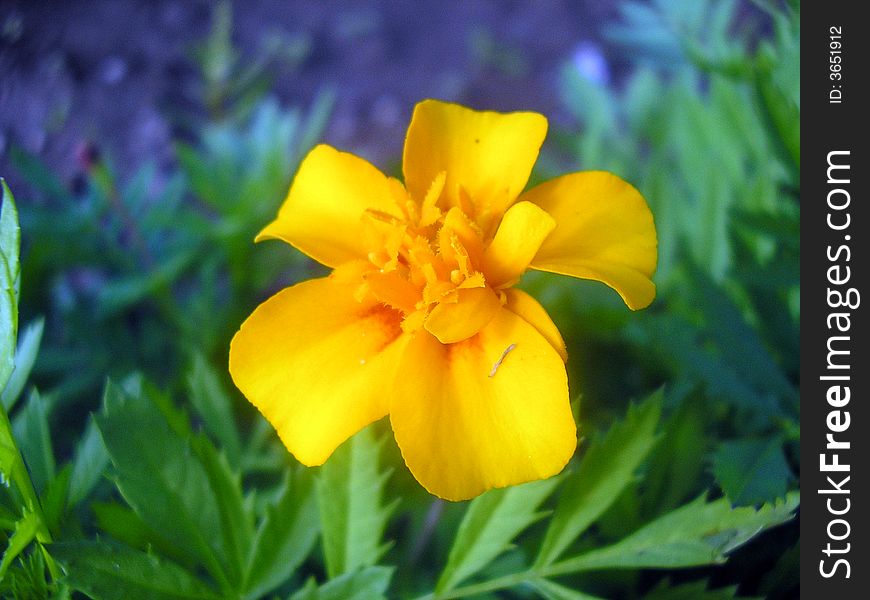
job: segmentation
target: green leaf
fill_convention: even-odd
[[[128,275],[104,283],[99,289],[98,304],[101,317],[106,318],[117,314],[144,300],[148,297],[158,297],[166,288],[174,283],[193,263],[196,258],[196,254],[192,249],[176,253],[149,271],[143,273],[138,270]]]
[[[132,548],[152,551],[191,569],[195,568],[197,561],[182,549],[146,524],[137,513],[128,507],[115,502],[95,502],[90,505],[95,517],[100,532]]]
[[[756,329],[751,326],[725,290],[717,286],[699,270],[693,270],[692,278],[698,293],[698,303],[705,308],[705,314],[709,320],[709,332],[722,352],[725,361],[743,381],[747,382],[763,392],[783,398],[796,396],[797,392],[782,371],[765,346]],[[775,401],[768,410],[772,413],[781,409]]]
[[[46,524],[50,531],[55,532],[60,528],[67,504],[68,493],[72,468],[67,464],[54,478],[47,482],[45,489],[41,495],[40,500]]]
[[[136,398],[141,397],[145,405],[152,408],[165,419],[171,432],[181,440],[186,440],[192,438],[194,434],[186,407],[177,407],[169,394],[158,388],[140,373],[136,372],[124,378],[119,386],[126,395]]]
[[[539,567],[554,562],[577,537],[607,509],[634,478],[635,472],[653,447],[657,439],[655,433],[661,411],[662,392],[658,391],[650,396],[639,405],[630,407],[625,420],[614,425],[603,439],[589,449],[576,472],[568,476],[535,564]]]
[[[49,548],[52,555],[63,565],[66,575],[64,583],[96,600],[126,600],[134,598],[138,600],[209,600],[221,597],[190,573],[173,563],[120,544],[110,544],[99,541],[76,541],[52,544]]]
[[[545,600],[603,600],[598,597],[574,590],[553,582],[547,579],[539,578],[530,580],[528,583],[540,593]]]
[[[317,487],[317,494],[327,572],[330,578],[375,564],[390,545],[381,542],[386,524],[399,499],[386,507],[383,503],[384,486],[391,472],[380,469],[380,456],[384,438],[378,440],[371,425],[340,446],[321,469]]]
[[[584,76],[572,65],[567,65],[562,71],[562,80],[563,100],[567,107],[574,112],[576,117],[597,134],[601,132],[608,132],[616,129],[617,117],[614,104],[608,96],[608,89]]]
[[[238,467],[241,451],[241,442],[233,412],[231,399],[223,387],[216,373],[201,354],[195,354],[193,361],[193,365],[187,377],[187,382],[190,393],[190,400],[202,418],[206,429],[219,443],[220,447],[226,452],[230,464]]]
[[[223,549],[219,511],[208,475],[188,443],[171,430],[168,423],[157,407],[143,395],[130,396],[110,382],[106,385],[103,413],[97,416],[97,423],[116,473],[116,485],[124,498],[147,525],[165,537],[205,567],[222,586],[227,584],[225,571],[220,559]]]
[[[13,561],[35,538],[41,523],[40,518],[35,512],[25,511],[24,515],[16,524],[14,532],[10,537],[0,565],[0,580],[2,580]]]
[[[779,87],[768,72],[761,72],[756,80],[756,88],[764,119],[764,124],[775,133],[769,137],[775,142],[774,148],[786,157],[784,163],[793,169],[793,173],[798,174],[800,169],[800,106],[791,99],[788,94],[789,90]],[[799,83],[790,87],[799,89]]]
[[[704,400],[702,396],[692,395],[681,400],[679,406],[663,427],[662,438],[650,455],[648,463],[648,470],[643,482],[644,492],[641,497],[644,517],[651,518],[678,507],[696,493],[699,488],[698,483],[706,467],[706,454],[708,442],[705,435]]]
[[[476,498],[470,503],[461,523],[444,569],[436,586],[436,593],[449,591],[462,581],[477,573],[503,552],[511,548],[511,542],[522,531],[546,514],[538,511],[538,507],[552,493],[561,478],[555,477],[549,479],[506,488],[491,490]]]
[[[0,585],[0,594],[4,598],[13,598],[17,600],[71,600],[70,590],[66,587],[47,580],[45,575],[47,567],[57,569],[56,563],[47,555],[47,551],[43,547],[38,551],[19,557],[18,561],[11,567]],[[58,568],[57,575],[61,576]]]
[[[42,515],[39,499],[21,453],[16,443],[11,424],[5,410],[0,405],[0,483],[7,486],[12,483],[19,496],[18,497],[24,513],[33,513],[36,520],[36,538],[42,542],[48,542],[51,538]]]
[[[671,312],[658,315],[648,315],[637,321],[639,328],[634,331],[642,336],[640,342],[644,347],[654,349],[677,377],[690,381],[703,383],[706,393],[714,399],[727,401],[755,418],[744,423],[746,427],[758,427],[758,418],[768,422],[771,415],[779,412],[772,396],[759,393],[727,364],[723,356],[705,343],[709,334],[701,331],[686,318]]]
[[[19,265],[20,232],[17,213],[13,195],[2,178],[0,178],[0,187],[2,187],[2,206],[0,206],[0,389],[4,389],[14,369],[14,356],[17,337],[18,315],[17,293],[16,289]]]
[[[193,448],[204,466],[217,505],[223,546],[226,557],[227,576],[235,589],[241,589],[243,585],[245,559],[250,550],[254,533],[252,514],[245,509],[240,475],[232,470],[225,456],[217,451],[208,438],[202,435],[193,439]]]
[[[14,359],[14,369],[3,391],[0,400],[7,413],[11,410],[23,390],[35,362],[43,333],[44,320],[39,318],[28,326],[20,337]]]
[[[176,144],[176,154],[180,165],[188,180],[193,193],[198,198],[217,210],[224,212],[226,201],[226,190],[221,184],[231,184],[231,181],[221,181],[222,176],[227,178],[227,174],[215,170],[217,160],[207,155],[200,155],[193,147],[183,144]],[[221,165],[227,167],[227,171],[234,174],[236,170],[230,165]],[[217,176],[212,175],[217,172]]]
[[[31,393],[25,406],[16,416],[13,426],[14,433],[18,441],[20,450],[28,468],[31,480],[37,493],[42,491],[47,483],[54,478],[56,467],[51,439],[51,434],[46,403],[35,388]]]
[[[688,504],[657,519],[626,538],[615,544],[558,562],[545,571],[550,576],[599,569],[653,568],[682,568],[721,563],[725,561],[726,555],[762,531],[791,519],[799,501],[799,493],[791,492],[783,502],[765,505],[759,510],[749,507],[732,509],[728,500],[724,498],[708,503],[703,496]]]
[[[308,580],[304,587],[290,596],[289,600],[386,600],[385,592],[389,586],[394,568],[374,565],[355,572],[347,573],[330,580],[318,587],[313,578]]]
[[[783,452],[782,441],[778,436],[767,439],[748,439],[723,442],[713,456],[713,466],[717,481],[733,504],[744,506],[769,502],[782,497],[786,494],[792,474]]]
[[[17,336],[17,315],[18,307],[11,298],[12,293],[7,290],[0,289],[0,339],[0,377],[0,381],[8,383],[14,370],[14,352]],[[4,270],[4,259],[0,255],[0,270]]]
[[[318,509],[313,476],[308,469],[292,471],[287,478],[277,502],[267,509],[266,515],[260,523],[246,565],[246,573],[243,597],[251,599],[260,598],[290,578],[296,569],[312,551],[319,532]]]
[[[109,456],[95,420],[91,417],[83,435],[78,444],[73,464],[68,501],[70,505],[74,506],[87,497],[100,480],[109,461]]]
[[[6,260],[7,270],[3,275],[5,285],[13,286],[18,276],[19,272],[20,230],[17,209],[13,195],[4,180],[0,179],[0,187],[2,187],[2,203],[0,203],[0,251]]]

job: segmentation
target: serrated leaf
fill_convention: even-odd
[[[40,518],[35,512],[25,511],[24,516],[20,520],[16,522],[15,529],[8,541],[7,547],[0,562],[0,580],[2,580],[13,561],[34,539],[40,527]]]
[[[399,499],[385,506],[383,502],[384,486],[391,473],[380,468],[380,456],[384,439],[377,439],[371,425],[340,446],[321,469],[317,485],[317,493],[326,566],[330,578],[376,564],[389,545],[381,542],[387,521]]]
[[[781,398],[787,398],[797,393],[765,347],[757,331],[749,324],[726,292],[717,286],[700,271],[696,270],[691,274],[702,306],[709,321],[709,330],[719,348],[723,350],[725,360],[741,378],[763,392],[776,395]],[[776,402],[772,402],[768,410],[772,413],[781,410]]]
[[[506,488],[491,490],[471,501],[466,511],[449,554],[448,561],[436,584],[436,593],[442,593],[454,588],[457,584],[477,573],[499,555],[511,547],[511,543],[518,534],[545,515],[537,510],[540,505],[552,492],[562,479],[556,477]]]
[[[67,504],[66,503],[68,494],[71,472],[71,465],[66,465],[54,478],[49,481],[41,495],[40,500],[41,505],[46,524],[50,531],[55,531],[60,528]]]
[[[713,455],[713,466],[716,479],[731,502],[737,505],[744,506],[769,502],[785,496],[792,474],[783,452],[782,441],[778,436],[773,438],[756,440],[750,439],[723,442]]]
[[[220,446],[226,453],[231,465],[238,466],[241,452],[241,442],[233,412],[231,399],[223,387],[217,375],[201,354],[195,354],[193,364],[187,377],[187,382],[190,393],[190,400],[203,420],[207,431],[218,441]]]
[[[615,424],[601,441],[591,446],[576,472],[568,476],[535,563],[538,567],[553,563],[583,531],[611,506],[634,477],[635,472],[653,447],[656,441],[655,431],[660,417],[662,392],[658,391],[638,405],[630,407],[624,421]]]
[[[778,412],[771,396],[760,394],[737,374],[722,358],[703,343],[705,338],[695,325],[685,318],[675,313],[664,313],[660,315],[649,315],[638,321],[644,327],[643,331],[635,330],[645,338],[641,340],[643,346],[656,349],[671,371],[687,381],[703,383],[710,397],[727,401],[754,417],[745,425],[757,427],[759,419],[768,420],[768,415]]]
[[[215,600],[221,597],[186,570],[170,562],[120,544],[110,544],[99,541],[76,541],[52,544],[48,550],[64,567],[66,584],[96,600],[126,600],[134,598],[140,600]]]
[[[109,536],[113,539],[135,549],[152,551],[189,569],[195,568],[197,563],[196,559],[147,525],[138,514],[128,507],[116,502],[95,502],[90,505],[100,532]]]
[[[91,417],[78,444],[73,462],[68,501],[71,506],[75,506],[89,494],[100,480],[109,462],[109,456],[104,444],[99,430],[93,417]]]
[[[4,411],[0,418],[0,483],[7,486],[11,480],[14,480],[19,462],[23,462],[20,458],[17,446],[12,435],[11,425],[8,424],[8,419]]]
[[[46,567],[56,568],[56,564],[50,558],[46,559],[47,554],[43,547],[41,551],[29,553],[20,557],[16,564],[8,571],[0,586],[0,593],[3,597],[18,600],[71,600],[71,591],[63,586],[57,586],[45,579]]]
[[[657,519],[626,538],[615,544],[558,562],[547,569],[546,573],[551,576],[600,569],[649,568],[681,568],[723,563],[726,555],[762,531],[791,519],[799,503],[799,492],[788,493],[785,501],[766,505],[758,510],[749,507],[732,509],[728,500],[724,498],[708,503],[703,496],[688,504]]]
[[[12,427],[21,452],[29,471],[31,480],[36,491],[41,492],[48,481],[54,478],[56,466],[52,445],[46,403],[35,388],[31,393],[26,404],[16,417]]]
[[[641,497],[644,517],[651,518],[678,507],[699,489],[698,481],[706,467],[706,453],[709,441],[705,438],[704,399],[700,396],[692,396],[683,399],[675,413],[669,418],[663,428],[661,441],[651,453],[648,462],[648,469],[644,481],[644,493]]]
[[[20,503],[25,512],[36,514],[38,525],[36,535],[40,541],[50,541],[50,535],[42,518],[39,500],[23,458],[13,435],[13,429],[6,412],[0,405],[0,484],[5,485],[14,484],[15,489],[19,495]]]
[[[601,598],[568,588],[547,579],[540,578],[530,580],[528,583],[540,593],[545,600],[602,600]]]
[[[19,337],[18,344],[14,357],[14,366],[13,371],[3,391],[0,400],[7,413],[11,410],[23,390],[35,362],[43,333],[44,320],[39,318],[29,325]]]
[[[308,580],[305,586],[290,596],[289,600],[386,600],[385,593],[389,586],[393,571],[393,567],[373,566],[354,572],[345,574],[330,580],[318,587],[313,578]]]
[[[307,470],[291,472],[283,485],[283,489],[275,505],[267,509],[266,515],[259,524],[246,565],[244,597],[251,599],[259,598],[276,588],[292,576],[295,570],[312,551],[319,532],[318,510],[313,475]]]
[[[181,440],[191,439],[194,435],[187,408],[183,406],[176,406],[169,394],[158,388],[150,381],[144,378],[143,373],[135,372],[124,378],[121,382],[120,387],[126,395],[136,398],[141,398],[144,405],[152,408],[165,419],[171,432]]]
[[[642,476],[633,478],[616,499],[602,515],[595,520],[594,524],[596,537],[608,540],[620,539],[633,532],[647,521],[641,513],[642,492],[649,477],[648,469],[645,469]]]
[[[148,526],[159,532],[206,568],[219,583],[226,584],[226,575],[220,559],[224,551],[220,528],[219,511],[206,471],[191,450],[190,445],[171,430],[168,423],[157,407],[142,395],[129,396],[111,382],[106,385],[103,412],[95,418],[116,473],[116,484],[123,497]]]
[[[232,470],[225,456],[219,452],[205,436],[201,435],[192,440],[192,447],[199,457],[208,477],[218,510],[220,531],[226,562],[227,576],[234,589],[241,589],[243,585],[244,571],[244,562],[250,550],[254,533],[253,515],[245,508],[240,474]]]

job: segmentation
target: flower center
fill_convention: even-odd
[[[444,211],[436,205],[444,184],[444,174],[435,178],[422,204],[406,196],[399,216],[368,209],[364,215],[366,244],[370,250],[366,260],[342,267],[337,270],[354,278],[357,283],[355,295],[358,300],[374,299],[403,313],[402,326],[405,331],[417,331],[440,305],[457,305],[466,299],[486,293],[496,302],[504,303],[503,294],[487,290],[486,278],[482,270],[485,234],[462,207],[455,206]],[[479,290],[468,294],[463,290]]]

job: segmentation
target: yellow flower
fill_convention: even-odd
[[[569,406],[564,341],[543,307],[527,293],[512,287],[528,268],[602,281],[617,291],[631,309],[645,308],[655,296],[656,234],[651,213],[637,189],[607,172],[570,173],[523,192],[547,130],[547,121],[541,114],[479,112],[457,105],[427,99],[416,106],[406,137],[403,158],[404,183],[386,176],[365,160],[323,144],[313,149],[302,163],[279,214],[256,239],[281,239],[333,270],[329,276],[288,287],[260,305],[243,324],[231,343],[229,369],[236,385],[276,429],[286,448],[307,466],[321,465],[337,446],[366,425],[387,415],[409,470],[429,492],[449,500],[469,499],[488,489],[549,477],[561,471],[576,449],[576,429]]]

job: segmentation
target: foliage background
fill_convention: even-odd
[[[279,9],[264,1],[249,11],[227,3],[129,3],[130,15],[96,2],[65,26],[47,4],[1,3],[0,168],[18,202],[4,189],[0,236],[3,251],[0,362],[3,414],[0,424],[0,539],[0,594],[16,598],[328,598],[423,597],[668,598],[793,597],[798,591],[796,496],[799,466],[799,12],[798,2],[624,0],[580,3],[458,2],[454,4],[350,3],[329,14],[303,2]],[[631,313],[603,286],[531,273],[522,284],[546,305],[569,345],[569,379],[584,442],[565,476],[488,494],[470,503],[446,504],[429,497],[410,477],[383,422],[347,442],[322,469],[300,469],[230,383],[225,369],[228,339],[252,308],[276,289],[320,273],[310,261],[283,244],[251,244],[252,236],[275,213],[301,156],[322,138],[397,173],[403,132],[414,102],[430,95],[482,108],[541,110],[551,119],[551,132],[533,177],[537,181],[573,169],[608,169],[636,184],[651,203],[660,238],[657,301],[645,312]],[[135,16],[160,25],[123,47]],[[96,27],[108,32],[103,45],[85,43]]]

